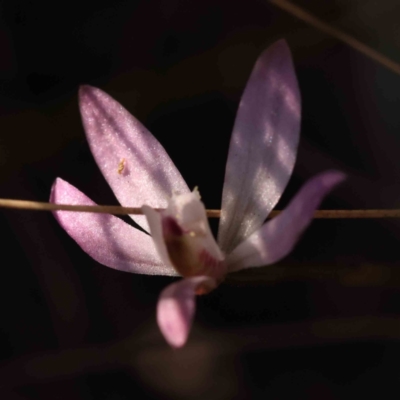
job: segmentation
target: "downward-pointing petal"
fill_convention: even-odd
[[[115,100],[99,89],[84,85],[80,90],[80,106],[83,123],[91,150],[100,169],[122,206],[139,207],[145,204],[155,208],[163,208],[167,206],[167,202],[174,192],[183,193],[190,191],[181,175],[161,145],[147,129]],[[147,224],[143,216],[134,216],[134,220],[147,229]]]
[[[200,287],[205,286],[210,289],[216,286],[214,279],[206,276],[197,276],[195,277],[183,279],[170,285],[161,293],[157,308],[157,320],[159,327],[167,342],[174,347],[182,347],[186,342],[190,329],[195,310],[195,298],[196,292]]]
[[[154,275],[176,275],[175,270],[162,263],[156,251],[151,237],[144,233],[130,226],[118,218],[108,214],[85,213],[62,211],[55,211],[54,215],[60,224],[75,241],[80,245],[83,250],[100,263],[117,270],[136,273]],[[62,179],[58,178],[53,185],[50,201],[59,204],[84,205],[94,205],[95,203],[77,189]]]
[[[276,262],[288,254],[292,249],[298,240],[300,235],[312,220],[314,212],[318,207],[326,194],[345,178],[344,174],[336,171],[329,171],[318,175],[307,182],[294,198],[286,209],[278,216],[265,224],[242,243],[229,255],[227,260],[229,273],[251,267],[261,266],[271,264]]]
[[[279,199],[290,177],[295,161],[299,137],[300,119],[300,95],[289,49],[285,41],[281,40],[270,47],[259,57],[243,94],[236,119],[231,139],[226,170],[222,202],[222,214],[220,222],[218,241],[223,251],[228,253],[239,243],[260,227]]]

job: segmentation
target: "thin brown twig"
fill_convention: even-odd
[[[97,205],[90,206],[86,205],[79,205],[59,204],[42,202],[11,199],[0,199],[0,207],[36,211],[60,211],[83,212],[102,213],[118,215],[139,215],[143,214],[141,208],[135,207],[129,207]],[[366,210],[316,210],[314,216],[317,219],[358,219],[381,218],[400,218],[400,209],[370,209]],[[206,215],[210,218],[220,218],[221,214],[221,210],[215,209],[208,209]],[[275,210],[270,213],[269,217],[271,218],[280,214],[282,210]]]
[[[282,9],[320,31],[341,41],[359,52],[363,54],[394,72],[400,75],[400,64],[399,64],[358,40],[323,21],[299,7],[286,0],[269,0],[269,2]]]

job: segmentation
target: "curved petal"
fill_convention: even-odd
[[[222,200],[222,212],[220,223],[218,240],[222,250],[228,253],[238,244],[260,227],[279,199],[291,175],[295,161],[299,137],[301,100],[289,48],[284,40],[280,40],[267,49],[258,59],[247,84],[240,103],[230,143]]]
[[[101,171],[122,206],[139,207],[146,204],[156,208],[163,208],[167,206],[167,202],[174,192],[182,193],[189,192],[187,185],[164,149],[152,134],[134,117],[116,101],[111,97],[99,89],[84,85],[80,90],[80,109],[88,141],[93,155]],[[143,227],[147,230],[147,224],[143,216],[130,216]]]
[[[162,291],[157,307],[157,320],[159,327],[167,342],[173,347],[181,347],[186,343],[195,311],[195,300],[196,290],[201,286],[206,285],[209,290],[216,286],[215,280],[206,276],[195,276],[197,277],[186,278],[170,285]]]
[[[155,249],[152,238],[146,234],[130,226],[117,217],[107,214],[86,213],[62,211],[55,211],[54,215],[60,224],[73,239],[79,244],[82,249],[98,262],[111,268],[128,272],[152,275],[167,275],[172,276],[177,275],[175,270],[162,263]],[[62,179],[57,178],[52,188],[50,202],[61,204],[84,205],[94,205],[95,203],[77,189]]]
[[[286,209],[279,215],[264,225],[236,248],[227,258],[228,268],[229,272],[232,272],[251,267],[263,266],[274,263],[287,255],[292,249],[298,240],[301,234],[313,219],[313,215],[326,194],[333,189],[336,185],[344,180],[345,175],[340,172],[334,171],[330,171],[320,174],[309,180],[301,189],[294,198]]]

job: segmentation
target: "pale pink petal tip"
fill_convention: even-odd
[[[174,269],[162,263],[155,249],[153,241],[150,236],[132,227],[117,217],[107,214],[101,214],[82,212],[54,211],[54,215],[62,227],[78,244],[82,249],[98,262],[111,268],[128,272],[155,275],[176,275]],[[50,199],[52,203],[76,205],[95,205],[95,203],[79,190],[62,179],[57,178],[52,188]]]
[[[205,284],[208,288],[216,286],[215,280],[206,276],[197,276],[195,277],[183,279],[170,285],[161,293],[157,307],[157,321],[161,331],[169,345],[175,348],[180,348],[186,343],[189,333],[195,311],[195,300],[196,290],[200,286]]]
[[[82,86],[79,92],[81,116],[90,148],[98,166],[122,206],[131,207],[139,207],[145,203],[154,208],[165,208],[169,199],[174,192],[185,193],[190,191],[181,175],[162,146],[152,134],[132,115],[119,103],[100,89],[88,86]],[[131,216],[144,229],[148,229],[145,217],[141,216]]]
[[[281,196],[292,173],[296,157],[300,131],[301,99],[294,67],[289,48],[284,40],[280,40],[264,51],[257,60],[242,96],[235,122],[230,143],[223,190],[220,225],[218,235],[218,241],[223,251],[228,253],[260,227]]]
[[[300,190],[290,203],[288,207],[278,216],[265,224],[237,247],[228,257],[227,261],[228,265],[228,270],[232,272],[251,267],[264,266],[277,262],[288,254],[293,248],[299,239],[300,236],[313,219],[314,212],[319,206],[323,199],[334,187],[345,179],[345,175],[337,171],[327,171],[316,176],[309,180]]]

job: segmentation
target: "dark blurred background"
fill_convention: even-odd
[[[196,318],[187,346],[178,351],[169,348],[156,327],[155,308],[159,293],[173,278],[132,275],[105,268],[86,255],[58,225],[51,214],[26,211],[0,210],[1,264],[0,275],[0,394],[1,399],[114,400],[139,398],[194,399],[264,398],[277,399],[339,399],[364,397],[398,398],[400,342],[400,266],[398,254],[399,220],[316,220],[291,255],[274,266],[245,271],[232,276],[212,294],[199,298]],[[279,38],[286,38],[292,51],[303,99],[302,133],[295,172],[277,209],[283,207],[306,179],[327,168],[341,168],[350,178],[323,203],[323,208],[400,208],[400,77],[336,40],[321,33],[265,0],[229,1],[221,0],[95,1],[67,2],[15,0],[0,2],[0,197],[47,201],[52,181],[60,175],[101,204],[118,204],[94,162],[85,139],[78,110],[77,89],[83,82],[100,87],[118,100],[153,132],[169,153],[191,187],[198,185],[207,208],[219,208],[229,139],[239,98],[255,61],[262,50]],[[395,1],[350,0],[308,1],[294,3],[400,63],[400,4]]]

